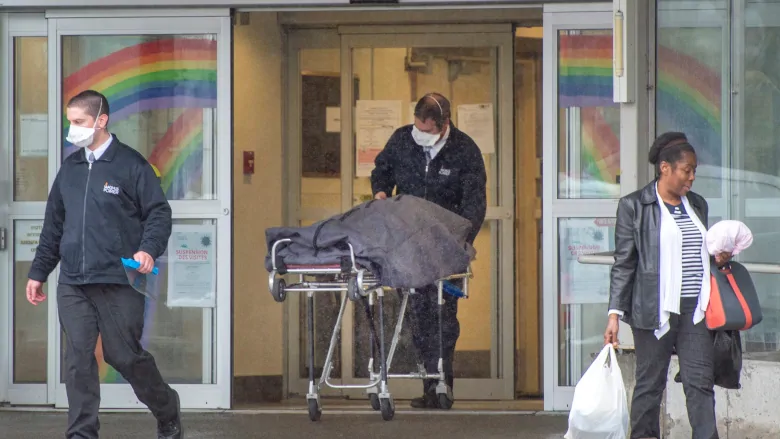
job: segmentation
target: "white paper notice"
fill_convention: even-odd
[[[210,308],[216,306],[216,264],[215,245],[216,229],[215,225],[174,225],[169,244],[168,257],[169,270],[168,279],[168,292],[167,303],[168,307],[193,307]]]
[[[33,261],[35,256],[43,226],[43,220],[20,220],[14,222],[14,257],[15,261]]]
[[[326,107],[326,133],[340,133],[341,129],[341,113],[340,107]]]
[[[20,157],[48,157],[48,118],[46,114],[24,114],[20,116]]]
[[[402,101],[398,100],[358,100],[356,108],[356,116],[355,120],[357,149],[356,154],[356,177],[369,177],[374,167],[374,161],[376,157],[384,148],[391,135],[401,126]]]
[[[457,118],[458,128],[470,136],[475,142],[483,154],[493,154],[495,151],[495,132],[493,104],[470,104],[468,105],[459,105],[457,111]]]

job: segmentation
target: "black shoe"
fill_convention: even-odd
[[[176,415],[174,419],[166,422],[158,422],[158,439],[183,439],[184,436],[181,424],[181,407],[178,393],[174,390],[171,391],[174,393],[177,410]]]
[[[412,399],[410,404],[412,408],[419,409],[438,409],[439,407],[437,396],[429,394],[426,394],[421,397],[416,398]]]

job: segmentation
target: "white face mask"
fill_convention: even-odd
[[[73,125],[71,125],[66,140],[72,144],[80,148],[86,147],[92,144],[95,132],[95,128],[84,127]]]
[[[424,132],[420,130],[414,125],[412,131],[412,136],[414,140],[419,146],[426,147],[431,147],[438,141],[442,134],[433,134]]]
[[[97,116],[95,120],[95,123],[92,128],[73,125],[70,125],[68,135],[66,139],[67,141],[77,147],[82,148],[87,147],[92,144],[97,125],[97,122],[102,110],[102,99]]]

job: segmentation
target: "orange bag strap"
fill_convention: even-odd
[[[732,273],[730,269],[723,269],[724,275],[726,273],[727,279],[739,302],[745,315],[746,319],[746,323],[742,330],[746,330],[752,327],[753,321],[752,313]]]

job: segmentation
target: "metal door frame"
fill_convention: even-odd
[[[13,380],[14,342],[13,282],[14,246],[14,221],[43,220],[46,203],[42,201],[26,202],[13,202],[14,150],[13,152],[14,138],[14,40],[18,37],[47,37],[46,21],[43,13],[8,13],[2,15],[2,21],[0,39],[0,53],[2,57],[0,75],[3,86],[0,92],[0,126],[4,127],[0,132],[5,133],[0,146],[0,156],[8,159],[7,175],[9,179],[7,187],[0,185],[0,198],[8,210],[7,218],[0,217],[0,226],[6,229],[6,251],[0,251],[0,293],[7,290],[7,294],[0,294],[0,317],[4,317],[0,326],[0,338],[3,342],[0,352],[0,400],[19,405],[39,405],[53,403],[53,387],[51,381],[54,371],[51,355],[52,319],[57,312],[51,300],[39,306],[47,307],[48,313],[48,322],[47,383],[25,384],[15,384]],[[54,152],[50,141],[49,148],[49,162],[48,183],[50,188],[55,176],[51,171],[51,158]],[[47,283],[51,285],[55,275],[51,275]]]
[[[489,203],[486,221],[496,221],[493,233],[499,237],[497,253],[503,257],[494,256],[494,263],[501,274],[493,283],[498,296],[491,304],[491,326],[493,335],[491,345],[491,379],[458,379],[458,397],[464,399],[514,399],[515,359],[514,334],[515,323],[514,308],[515,291],[514,278],[514,161],[513,77],[514,67],[514,35],[512,25],[362,26],[339,26],[341,57],[341,210],[345,211],[353,207],[354,152],[352,129],[353,107],[344,103],[353,101],[352,79],[353,75],[352,48],[408,47],[495,47],[497,55],[495,91],[498,129],[496,141],[499,157],[496,171],[499,177],[495,203]],[[300,315],[300,306],[296,300],[291,300],[287,306],[286,366],[288,393],[306,394],[308,380],[299,378],[300,350],[301,337],[298,319],[292,317]],[[291,183],[296,178],[300,181],[300,104],[297,95],[289,94],[288,132],[287,164]],[[289,80],[299,76],[298,51],[301,47],[292,33],[288,55],[288,81],[290,93],[299,93],[299,82]],[[352,378],[353,349],[342,349],[342,384],[365,384],[365,379]],[[419,393],[420,383],[414,381],[394,380],[391,386],[396,397],[415,396]],[[353,304],[349,303],[345,314],[341,341],[343,346],[352,346]],[[288,197],[288,213],[296,213],[299,205],[300,187],[295,183]],[[360,398],[365,396],[364,390],[335,391],[323,388],[323,394],[338,395]],[[323,40],[315,47],[308,44],[305,48],[333,48],[332,41]],[[290,223],[297,222],[298,216],[289,215]]]
[[[13,195],[13,151],[9,123],[8,110],[10,98],[12,78],[11,71],[13,64],[12,52],[8,52],[13,38],[9,30],[9,19],[7,14],[0,14],[0,85],[0,103],[5,101],[6,105],[0,105],[0,133],[6,133],[5,139],[0,140],[0,163],[7,164],[0,168],[0,233],[5,247],[0,246],[0,322],[7,322],[0,325],[0,402],[9,401],[9,389],[13,382],[12,371],[12,307],[13,286],[10,274],[12,259],[9,255],[11,246],[7,244],[8,235],[12,224],[9,220],[10,206]]]
[[[613,29],[612,3],[586,3],[578,4],[546,5],[544,13],[543,120],[544,131],[543,182],[543,278],[544,400],[545,410],[569,410],[575,386],[559,386],[560,342],[559,304],[558,219],[563,218],[611,218],[615,216],[618,199],[558,199],[558,140],[559,134],[557,93],[558,73],[558,31],[563,30]],[[620,158],[621,178],[620,196],[625,195],[636,190],[640,173],[638,161],[639,130],[639,107],[646,104],[644,97],[638,97],[636,103],[621,106]],[[607,311],[605,303],[604,320],[606,325]],[[630,71],[629,75],[638,75],[637,71]],[[622,326],[623,333],[628,330]]]

